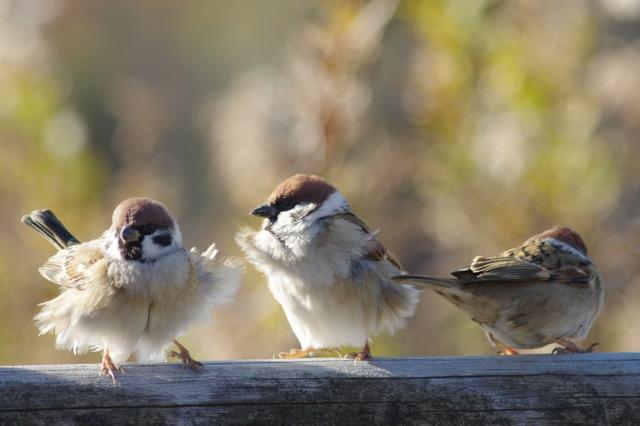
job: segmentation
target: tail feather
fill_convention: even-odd
[[[21,218],[21,222],[42,234],[52,245],[61,250],[73,245],[81,243],[80,241],[73,236],[51,210],[34,210],[30,215],[25,215]]]
[[[422,291],[417,289],[410,285],[402,285],[388,284],[383,287],[382,296],[379,301],[378,316],[378,328],[373,334],[384,332],[392,335],[398,330],[404,327],[407,319],[413,316],[420,300],[420,295]]]
[[[403,274],[392,277],[393,281],[404,282],[413,284],[424,285],[433,289],[442,288],[458,288],[457,279],[453,278],[441,278],[422,275]]]

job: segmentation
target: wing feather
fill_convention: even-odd
[[[402,270],[402,267],[398,259],[389,251],[386,248],[375,236],[377,232],[371,232],[368,226],[356,215],[350,212],[347,212],[336,215],[336,218],[343,219],[358,226],[362,231],[366,235],[371,239],[370,250],[363,255],[363,258],[367,260],[380,262],[387,261],[394,265],[397,269]]]
[[[86,244],[78,244],[59,251],[45,262],[39,269],[40,274],[46,279],[64,288],[73,288],[81,290],[94,281],[96,276],[102,276],[98,273],[97,268],[106,268],[106,260],[103,253],[99,250]]]
[[[571,285],[588,285],[591,281],[592,275],[588,258],[581,256],[575,252],[554,244],[548,240],[534,240],[519,248],[507,251],[495,257],[476,257],[467,268],[455,271],[452,274],[464,283],[491,282],[549,281],[565,283]]]
[[[227,257],[221,254],[214,243],[208,247],[205,251],[199,252],[195,247],[190,250],[189,255],[194,266],[198,280],[201,284],[202,294],[210,303],[210,306],[214,306],[229,302],[232,300],[239,287],[244,271],[244,263],[239,259],[231,257]]]
[[[492,280],[505,281],[544,280],[548,280],[551,276],[551,272],[542,266],[514,257],[497,257],[493,258],[483,257],[476,257],[468,268],[451,273],[458,278],[471,277],[478,281]]]

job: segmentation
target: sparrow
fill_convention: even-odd
[[[363,347],[359,352],[350,354],[356,361],[371,359],[370,337],[383,332],[391,334],[403,327],[407,319],[413,315],[419,300],[420,291],[409,285],[398,284],[389,279],[403,271],[398,261],[385,248],[362,220],[352,212],[348,202],[340,192],[321,177],[297,174],[282,182],[270,195],[266,203],[255,208],[251,214],[264,218],[261,230],[243,229],[237,234],[236,240],[250,262],[266,276],[269,290],[282,307],[301,348],[279,353],[280,358],[298,358],[322,351],[337,351],[337,347],[348,346]]]
[[[34,318],[41,335],[51,332],[56,334],[56,347],[80,353],[90,350],[103,352],[101,374],[109,375],[115,384],[114,370],[124,371],[117,365],[134,353],[140,361],[163,361],[172,342],[177,349],[167,354],[180,359],[185,366],[197,372],[202,364],[194,360],[187,349],[175,339],[194,323],[209,318],[212,308],[230,301],[238,289],[243,271],[242,263],[236,259],[222,257],[214,243],[202,253],[194,248],[188,251],[183,247],[180,228],[163,204],[150,198],[130,198],[121,202],[113,212],[111,226],[99,238],[83,243],[74,237],[51,210],[36,210],[20,220],[46,237],[58,250],[39,270],[42,277],[60,286],[60,296],[41,304],[42,309]]]
[[[604,288],[601,276],[587,253],[586,245],[578,233],[568,228],[556,226],[530,238],[521,246],[506,251],[494,257],[479,256],[473,259],[469,267],[452,272],[453,278],[440,278],[418,275],[400,275],[392,278],[397,281],[423,285],[433,290],[462,310],[483,327],[491,344],[502,348],[501,354],[518,355],[517,349],[531,349],[553,344],[561,345],[553,353],[567,353],[590,352],[595,344],[585,350],[580,349],[574,341],[584,339],[603,306]]]

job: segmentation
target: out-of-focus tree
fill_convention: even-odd
[[[222,100],[215,99],[215,115],[210,132],[213,162],[217,165],[218,171],[214,178],[224,178],[230,185],[229,197],[237,206],[247,207],[251,199],[257,199],[270,191],[279,180],[298,170],[309,170],[326,173],[336,169],[344,170],[351,149],[360,140],[367,110],[371,100],[371,87],[361,76],[363,70],[378,54],[384,29],[398,7],[398,1],[375,0],[367,4],[357,1],[342,2],[326,13],[321,22],[306,25],[284,51],[284,64],[277,67],[260,66],[241,75]],[[259,171],[262,177],[257,180],[253,174],[246,171]]]
[[[527,235],[559,221],[574,226],[590,237],[597,226],[612,210],[619,194],[621,178],[613,159],[613,147],[597,134],[603,111],[590,92],[584,67],[593,53],[596,26],[589,8],[576,2],[557,3],[520,1],[499,3],[475,2],[472,7],[452,0],[412,3],[406,10],[422,39],[414,54],[410,80],[405,91],[408,109],[429,144],[429,167],[423,167],[421,187],[432,217],[427,227],[442,243],[494,251],[514,242],[513,235]]]

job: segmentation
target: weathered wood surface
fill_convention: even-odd
[[[125,364],[126,374],[118,375],[119,383],[114,386],[108,378],[97,376],[98,365],[60,365],[0,367],[0,424],[86,424],[360,424],[532,424],[580,424],[640,425],[640,354],[636,353],[500,357],[443,357],[382,359],[357,363],[339,359],[271,360],[207,362],[203,371],[197,375],[176,364]]]

